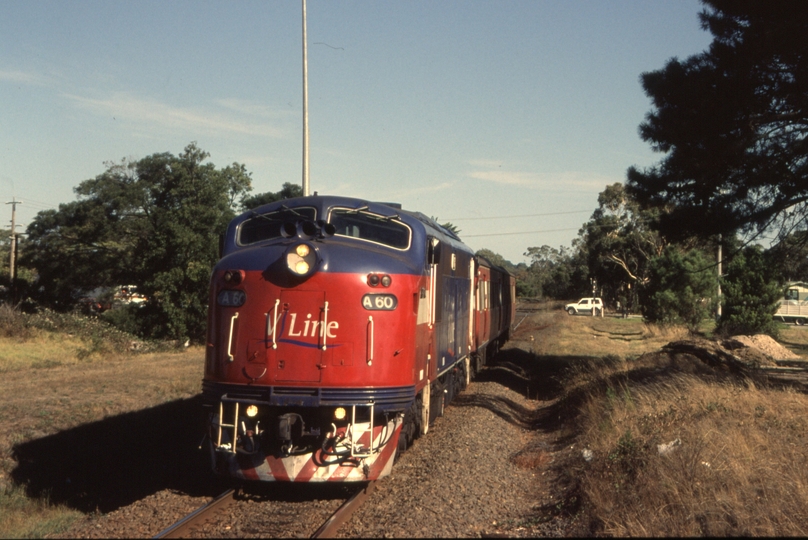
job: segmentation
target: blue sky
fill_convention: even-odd
[[[624,181],[628,166],[649,166],[660,159],[639,137],[636,129],[651,106],[639,83],[640,73],[661,68],[669,58],[693,55],[707,48],[711,37],[698,26],[699,3],[694,0],[491,0],[307,0],[309,87],[310,168],[312,191],[394,202],[459,226],[463,240],[474,249],[489,248],[518,264],[529,246],[568,246],[597,205],[597,196],[608,184]],[[75,1],[0,0],[0,201],[22,200],[16,215],[24,229],[37,212],[75,199],[74,186],[103,172],[107,162],[165,152],[179,154],[191,140],[210,153],[210,161],[221,167],[238,161],[252,173],[254,193],[279,190],[284,182],[302,182],[301,2],[297,0],[231,1]]]

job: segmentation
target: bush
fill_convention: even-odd
[[[17,338],[23,340],[27,339],[31,337],[32,331],[23,313],[9,304],[0,304],[0,336],[10,338]]]
[[[722,280],[723,302],[726,308],[715,332],[725,335],[750,334],[764,333],[777,338],[777,325],[772,316],[777,310],[779,301],[782,297],[782,283],[777,277],[775,267],[766,260],[761,247],[755,246],[746,248],[733,257],[727,268],[727,274]]]
[[[136,304],[128,304],[130,305],[118,306],[104,312],[100,315],[100,319],[122,332],[133,335],[142,335],[142,331],[140,325],[138,317],[138,311],[142,307]]]
[[[716,304],[717,282],[714,263],[702,252],[695,249],[685,253],[672,246],[668,246],[660,256],[651,260],[649,267],[649,282],[641,292],[642,313],[647,321],[662,325],[684,324],[692,331],[696,331],[701,322],[713,312]]]

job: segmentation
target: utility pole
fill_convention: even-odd
[[[302,0],[302,26],[303,70],[303,166],[302,187],[304,196],[309,196],[309,143],[308,120],[308,101],[307,78],[307,38],[306,15],[306,0]]]
[[[10,283],[12,291],[13,292],[15,276],[15,265],[16,243],[16,236],[15,229],[16,225],[15,221],[16,217],[16,204],[22,204],[22,201],[16,201],[14,197],[11,202],[7,202],[6,204],[12,204],[11,233],[10,237],[11,241],[10,258]]]
[[[718,296],[717,317],[720,321],[722,315],[721,294],[721,287],[720,280],[722,276],[722,236],[720,233],[718,236],[717,268],[718,280]]]

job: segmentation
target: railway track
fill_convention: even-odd
[[[223,511],[235,502],[236,489],[230,489],[216,497],[208,503],[204,505],[154,536],[154,538],[180,538],[187,537],[188,533],[197,527],[203,524],[215,514]]]
[[[155,539],[170,538],[188,538],[193,532],[202,528],[206,522],[213,520],[218,515],[237,503],[238,489],[230,489],[154,536]],[[332,514],[325,521],[311,536],[311,538],[335,538],[340,526],[347,522],[371,493],[377,490],[377,482],[371,482],[357,490]]]

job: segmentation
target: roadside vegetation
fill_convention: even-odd
[[[539,429],[553,428],[559,444],[554,468],[561,496],[543,508],[543,520],[563,514],[578,522],[577,533],[613,536],[804,536],[808,531],[808,468],[808,397],[803,386],[772,382],[756,370],[738,372],[726,365],[710,366],[692,355],[660,351],[665,342],[696,337],[683,328],[666,327],[661,331],[638,319],[570,317],[556,309],[541,314],[535,327],[519,329],[517,340],[533,341],[536,370],[531,379],[541,375],[540,366],[553,367],[558,399],[537,409],[535,424]],[[800,327],[779,325],[783,343],[808,363],[807,332]],[[714,325],[705,323],[700,330],[701,337],[708,337]]]

